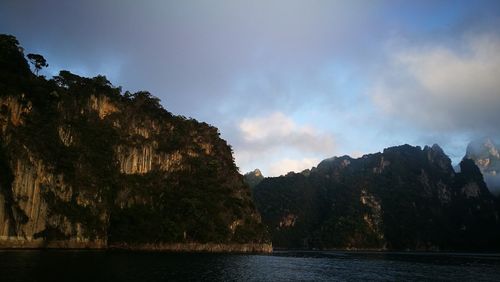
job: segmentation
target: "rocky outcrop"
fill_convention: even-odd
[[[500,246],[500,228],[498,200],[489,192],[477,167],[471,160],[462,160],[460,173],[453,171],[450,160],[438,145],[423,148],[404,145],[385,149],[382,153],[371,154],[355,159],[346,156],[327,159],[311,169],[309,174],[291,173],[285,176],[263,179],[253,190],[253,195],[264,222],[269,226],[275,246],[285,248],[318,248],[414,250],[498,250]]]
[[[253,188],[261,182],[264,178],[264,177],[259,169],[255,169],[254,171],[249,172],[244,175],[245,182],[252,188]]]
[[[182,155],[179,151],[168,154],[166,153],[157,153],[157,147],[153,144],[145,144],[139,147],[119,146],[116,149],[116,154],[118,159],[121,172],[125,174],[145,174],[150,172],[154,169],[158,169],[164,171],[182,170]]]
[[[91,95],[88,101],[89,101],[89,106],[92,110],[96,111],[100,119],[104,119],[107,116],[111,114],[119,111],[116,104],[115,104],[111,101],[109,97],[102,95]]]
[[[217,129],[205,123],[172,115],[159,104],[159,100],[147,92],[123,93],[102,76],[87,79],[65,71],[50,81],[31,73],[15,38],[0,35],[0,171],[0,248],[11,247],[104,248],[108,246],[140,246],[153,249],[188,250],[223,251],[269,251],[268,237],[252,202],[249,189],[235,166],[229,145],[220,138]]]

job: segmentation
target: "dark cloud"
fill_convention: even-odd
[[[92,74],[108,69],[115,70],[110,75],[127,89],[148,89],[165,100],[166,105],[181,113],[199,115],[206,107],[207,103],[217,105],[219,99],[231,98],[234,92],[247,93],[257,88],[251,95],[280,103],[283,99],[275,92],[277,85],[286,85],[294,78],[308,77],[337,56],[350,51],[362,37],[358,37],[374,18],[369,12],[377,9],[375,4],[367,4],[363,1],[336,3],[328,1],[314,1],[306,3],[302,1],[147,1],[143,2],[131,1],[6,1],[2,16],[2,31],[15,33],[26,47],[42,52],[57,66],[83,70]],[[305,81],[303,88],[314,87],[313,83]],[[257,80],[245,83],[249,77]],[[301,94],[290,98],[300,99]]]

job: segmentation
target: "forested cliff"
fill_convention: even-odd
[[[460,164],[460,172],[455,172],[449,159],[438,145],[422,147],[403,145],[385,149],[382,153],[371,154],[355,159],[348,156],[336,157],[322,161],[318,166],[300,173],[290,173],[285,176],[266,178],[254,187],[254,199],[265,223],[269,226],[274,246],[283,248],[354,249],[425,250],[474,250],[491,251],[500,249],[500,236],[499,201],[488,189],[478,168],[471,159],[464,159]]]
[[[0,36],[0,247],[85,247],[102,248],[111,246],[139,248],[143,246],[158,248],[182,249],[184,243],[196,249],[193,244],[208,244],[207,249],[223,250],[222,243],[235,250],[271,250],[266,233],[252,202],[250,191],[234,163],[230,146],[220,137],[217,128],[195,120],[173,115],[161,106],[159,100],[147,92],[123,93],[103,76],[87,78],[63,71],[51,80],[32,73],[16,38],[6,35]],[[36,71],[42,67],[33,60]]]

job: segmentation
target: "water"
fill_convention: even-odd
[[[0,282],[21,281],[175,281],[181,280],[202,281],[352,281],[360,280],[379,281],[500,281],[500,254],[440,254],[418,253],[367,253],[345,252],[276,252],[272,255],[218,254],[181,254],[167,253],[92,251],[65,251],[47,250],[43,251],[19,250],[0,251]]]

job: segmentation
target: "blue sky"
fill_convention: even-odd
[[[132,91],[147,90],[161,99],[165,108],[174,113],[192,117],[216,125],[234,149],[236,161],[242,173],[259,167],[265,175],[277,175],[314,166],[321,160],[332,156],[348,154],[354,156],[380,151],[385,147],[407,143],[417,145],[439,143],[456,163],[464,154],[466,145],[472,139],[485,136],[499,137],[500,110],[500,1],[268,1],[95,1],[33,1],[5,0],[0,3],[0,32],[16,35],[27,51],[44,55],[50,66],[46,71],[47,75],[56,74],[63,68],[87,77],[103,73],[115,84]]]

